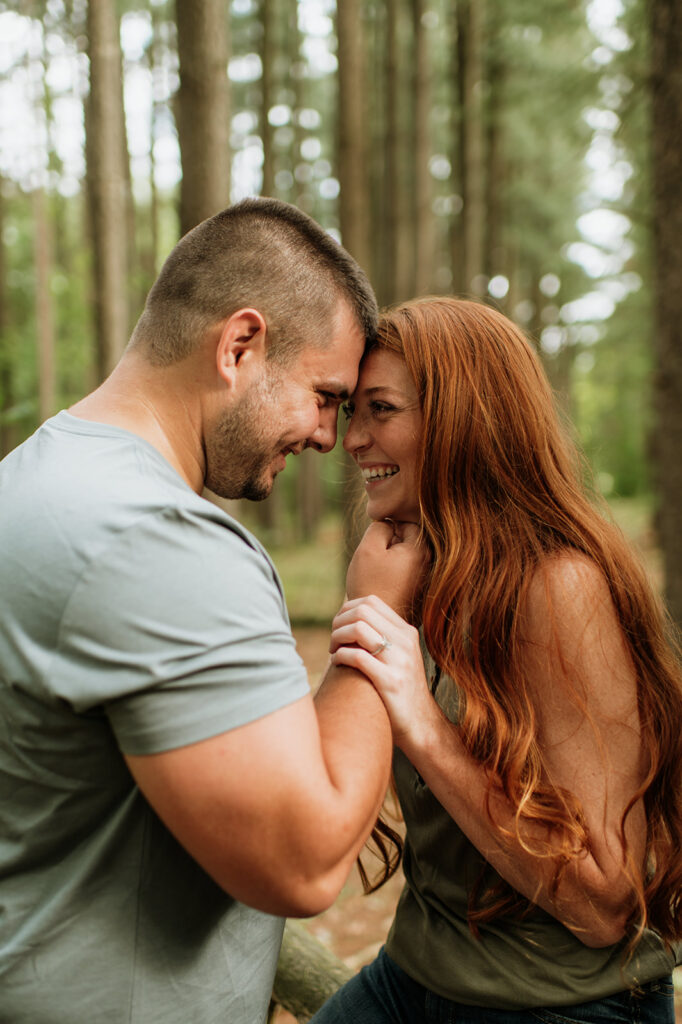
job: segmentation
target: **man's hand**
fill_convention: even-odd
[[[410,621],[415,621],[420,604],[422,587],[428,564],[428,554],[425,546],[420,540],[420,529],[416,524],[379,521],[370,525],[353,556],[347,573],[347,595],[350,600],[372,594],[377,595],[399,614]]]

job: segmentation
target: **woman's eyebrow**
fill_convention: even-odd
[[[378,392],[387,391],[400,395],[404,394],[402,390],[386,383],[385,385],[377,385],[363,389],[363,394],[368,395],[372,395]]]

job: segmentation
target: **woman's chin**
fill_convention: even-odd
[[[370,500],[367,507],[367,514],[372,521],[376,521],[393,520],[403,522],[411,522],[419,524],[420,522],[419,510],[398,505],[399,506],[392,505],[388,503],[373,502]]]

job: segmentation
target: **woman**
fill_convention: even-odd
[[[443,297],[410,302],[382,316],[377,346],[364,360],[344,444],[365,476],[370,518],[419,522],[434,558],[424,590],[422,636],[374,597],[348,602],[334,621],[332,660],[361,669],[378,689],[391,719],[395,746],[394,777],[406,826],[404,865],[407,880],[384,951],[313,1018],[316,1024],[381,1022],[674,1021],[671,971],[681,951],[682,929],[682,680],[665,616],[619,530],[600,516],[586,495],[575,450],[558,423],[550,390],[533,350],[515,325],[489,306]]]

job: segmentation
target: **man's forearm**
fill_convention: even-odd
[[[392,739],[389,719],[379,695],[366,677],[355,670],[332,666],[328,670],[315,698],[323,755],[330,781],[338,795],[348,831],[358,834],[347,859],[351,864],[360,850],[379,813],[390,779],[392,751]]]

